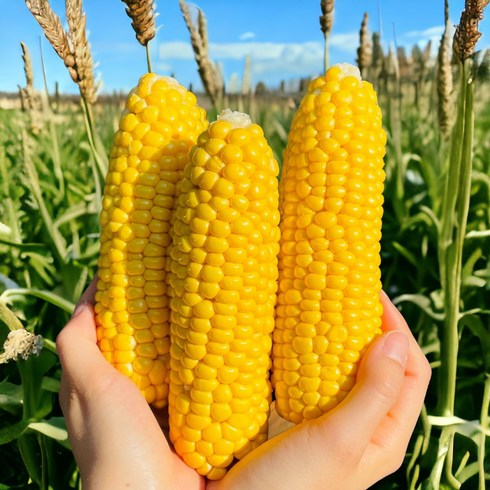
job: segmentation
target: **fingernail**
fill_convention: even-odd
[[[72,314],[71,318],[75,318],[77,316],[87,307],[88,303],[87,301],[83,301],[76,306]]]
[[[385,356],[394,360],[399,363],[403,367],[405,367],[407,361],[409,344],[408,343],[408,337],[403,332],[394,330],[389,332],[385,334],[382,351]]]

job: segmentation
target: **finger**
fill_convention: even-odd
[[[383,319],[384,328],[388,331],[397,330],[405,332],[408,336],[409,342],[409,350],[405,373],[406,379],[402,398],[406,398],[408,403],[412,402],[416,404],[420,402],[420,398],[425,394],[425,391],[431,376],[431,368],[426,358],[403,317],[399,311],[389,299],[387,295],[383,292],[381,299],[384,308]],[[408,390],[407,396],[404,392]]]
[[[383,334],[371,347],[366,353],[360,367],[355,386],[343,402],[329,414],[324,415],[328,431],[334,430],[338,431],[337,438],[349,447],[353,448],[351,457],[360,458],[369,444],[376,430],[395,404],[403,388],[405,368],[408,355],[409,344],[407,335],[400,331],[391,331]]]
[[[71,386],[78,390],[91,389],[96,389],[99,381],[104,383],[118,376],[122,376],[104,357],[96,343],[96,328],[93,308],[90,303],[80,303],[77,311],[60,333],[56,340],[57,349],[62,367],[62,375],[69,378]],[[90,386],[87,385],[87,380],[91,380]]]
[[[396,446],[400,447],[400,440],[406,440],[407,444],[417,422],[431,376],[431,370],[428,362],[405,321],[399,311],[391,302],[384,293],[382,299],[384,310],[383,321],[388,331],[401,331],[408,332],[409,344],[409,349],[404,378],[403,386],[398,399],[390,411],[389,415],[378,428],[372,439],[373,444],[380,446],[385,452]]]

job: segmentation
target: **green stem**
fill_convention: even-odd
[[[460,83],[461,87],[458,119],[453,137],[449,166],[446,178],[446,183],[439,250],[441,269],[441,279],[444,292],[445,319],[441,336],[441,365],[439,369],[438,388],[438,413],[443,416],[450,416],[454,414],[454,406],[456,391],[456,381],[458,346],[458,323],[460,315],[460,305],[462,254],[468,214],[470,194],[472,160],[471,156],[473,135],[473,84],[470,78],[470,61],[461,66]]]
[[[107,160],[104,155],[106,155],[100,151],[101,145],[94,128],[94,122],[91,107],[83,96],[81,96],[84,118],[89,144],[93,154],[94,160],[91,160],[91,165],[94,179],[96,199],[97,212],[100,212],[102,199],[102,182],[104,181],[108,166]]]
[[[65,263],[67,258],[66,243],[58,228],[54,224],[50,213],[47,208],[40,185],[40,181],[39,176],[30,155],[28,147],[27,136],[23,130],[22,137],[24,161],[27,176],[29,180],[30,189],[37,204],[47,231],[51,239],[53,247],[53,252],[61,263]]]
[[[329,59],[329,31],[324,32],[324,69],[325,73],[328,70],[330,62]]]
[[[8,307],[5,302],[0,299],[0,318],[7,326],[11,331],[25,328],[21,322],[15,314],[15,313],[11,311]]]
[[[147,63],[148,71],[149,72],[151,73],[152,72],[151,55],[150,57],[149,41],[145,46]]]
[[[438,402],[437,411],[440,416],[454,416],[455,408],[459,340],[458,324],[460,319],[461,295],[461,279],[463,248],[469,207],[471,183],[473,132],[473,82],[471,76],[471,61],[469,60],[460,66],[460,101],[457,120],[452,136],[451,147],[443,197],[440,235],[438,244],[441,284],[443,291],[445,316],[440,335],[440,366],[438,370]],[[451,488],[459,488],[461,484],[453,475],[452,470],[454,443],[454,431],[449,428],[443,428],[439,440],[438,457],[431,476],[431,482],[435,489],[439,487],[443,467],[446,484]]]
[[[479,484],[479,490],[486,490],[485,467],[485,456],[486,452],[485,450],[486,436],[484,431],[482,430],[480,435],[480,439],[478,449]],[[489,421],[490,393],[490,376],[487,375],[485,381],[480,419],[480,423],[483,429],[488,429]]]

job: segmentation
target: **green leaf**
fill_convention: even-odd
[[[43,389],[42,384],[43,379],[46,374],[57,362],[57,356],[45,350],[43,350],[39,356],[35,357],[31,356],[27,361],[18,361],[17,366],[21,375],[23,389],[24,409],[24,417],[31,420],[39,420],[44,418],[51,412],[53,405],[53,397],[52,393]]]
[[[54,292],[32,288],[20,288],[18,289],[12,289],[8,290],[3,293],[3,297],[10,300],[15,300],[16,297],[31,296],[44,300],[50,303],[71,314],[75,306],[75,304],[67,300],[63,297],[58,295]]]
[[[47,391],[54,393],[59,393],[60,387],[60,381],[57,379],[50,377],[45,377],[43,378],[42,383],[42,388]]]
[[[22,406],[22,386],[11,383],[6,380],[0,382],[0,408],[13,414],[16,414]]]
[[[460,324],[462,329],[466,327],[477,337],[481,344],[482,356],[484,363],[485,372],[490,372],[490,333],[480,317],[475,314],[463,314],[460,319]]]
[[[34,430],[43,434],[47,436],[58,441],[68,441],[68,435],[64,418],[62,417],[52,417],[52,418],[38,422],[31,422],[28,426],[28,428]]]
[[[444,314],[436,312],[432,309],[432,304],[431,299],[421,294],[405,294],[394,298],[393,302],[395,305],[404,302],[410,302],[416,305],[429,316],[434,319],[440,321],[444,320]]]
[[[14,424],[9,425],[0,429],[0,445],[6,444],[14,440],[19,438],[25,431],[29,425],[28,421],[24,420],[20,420],[20,421]]]
[[[414,266],[417,267],[417,266],[420,262],[420,258],[415,256],[415,254],[410,251],[410,250],[399,243],[397,242],[392,242],[393,249],[394,247],[396,251],[397,251]]]
[[[21,243],[8,240],[0,238],[0,244],[4,244],[19,250],[23,252],[32,252],[40,254],[45,254],[49,252],[48,248],[44,244],[40,243]]]

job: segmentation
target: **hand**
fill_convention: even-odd
[[[399,313],[383,293],[385,335],[374,343],[362,362],[356,386],[348,397],[334,410],[318,419],[294,427],[268,441],[234,466],[222,481],[206,483],[209,490],[236,489],[320,489],[364,490],[378,480],[396,470],[402,461],[422,404],[430,377],[430,367]],[[80,301],[73,317],[58,337],[57,344],[63,369],[60,399],[66,420],[74,454],[80,468],[84,490],[126,487],[148,489],[156,488],[205,489],[205,480],[187,466],[173,453],[152,412],[132,382],[107,363],[96,346],[94,317],[92,306],[95,286],[93,282]]]
[[[79,466],[84,490],[110,490],[126,488],[146,490],[158,489],[201,490],[205,488],[205,480],[189,467],[171,450],[154,414],[132,381],[120,373],[104,359],[96,344],[96,331],[93,308],[95,288],[95,279],[82,297],[73,316],[57,338],[57,347],[62,366],[60,401],[67,425],[74,456]]]
[[[412,433],[421,409],[431,374],[429,365],[403,318],[383,292],[381,298],[384,307],[383,322],[384,335],[372,344],[361,364],[355,387],[342,403],[333,410],[317,419],[300,424],[274,437],[250,453],[233,467],[221,481],[208,483],[207,490],[275,490],[313,490],[317,489],[342,490],[364,490],[396,470],[401,465]]]

